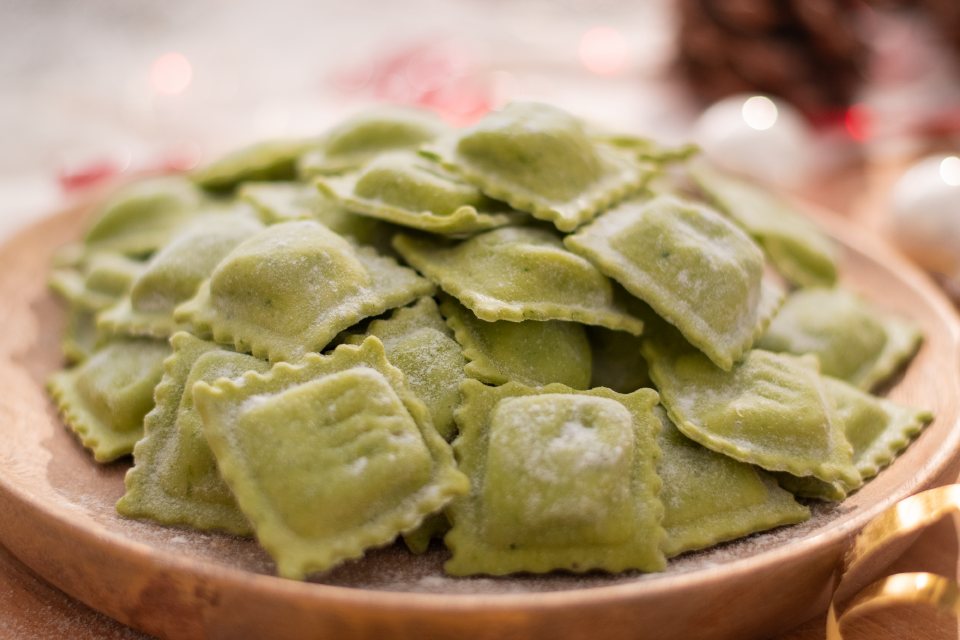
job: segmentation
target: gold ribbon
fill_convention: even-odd
[[[885,511],[860,532],[845,555],[841,568],[841,576],[828,612],[826,640],[843,640],[841,630],[845,620],[895,604],[924,604],[946,613],[960,617],[960,586],[953,580],[929,573],[909,573],[893,575],[875,582],[858,593],[840,609],[835,594],[843,594],[844,589],[856,580],[858,572],[892,547],[914,535],[948,515],[960,516],[960,485],[955,484],[926,491],[903,500]]]

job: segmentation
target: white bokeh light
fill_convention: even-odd
[[[178,53],[169,53],[157,59],[151,70],[151,78],[154,89],[158,94],[171,96],[182,93],[190,84],[193,74],[192,66],[186,57]]]
[[[718,101],[703,112],[694,127],[693,136],[708,160],[722,168],[784,186],[796,186],[803,183],[809,170],[808,160],[811,142],[811,132],[803,115],[790,104],[773,98],[748,94],[740,94]]]
[[[922,159],[905,172],[894,186],[890,195],[889,228],[891,239],[907,254],[926,269],[953,277],[960,276],[960,199],[957,187],[960,183],[960,157],[937,155]]]
[[[627,60],[628,48],[625,38],[616,30],[609,27],[596,27],[585,33],[580,42],[579,51],[582,63],[592,72],[603,75],[615,74],[623,69]]]
[[[769,129],[776,123],[778,116],[778,110],[776,105],[768,98],[764,96],[752,96],[743,103],[742,114],[744,121],[752,128],[761,131]]]
[[[940,164],[940,175],[944,182],[952,186],[956,186],[960,185],[960,158],[954,156],[944,158]]]

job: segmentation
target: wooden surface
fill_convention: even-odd
[[[92,586],[105,576],[135,588],[142,572],[154,569],[157,559],[169,563],[171,559],[153,550],[124,548],[123,539],[111,539],[107,528],[91,529],[96,535],[87,538],[77,537],[77,529],[90,525],[91,513],[84,513],[78,522],[61,513],[49,513],[48,529],[30,529],[26,526],[32,514],[29,508],[11,517],[14,503],[7,502],[7,522],[0,522],[0,530],[19,544],[18,553],[50,579],[69,585],[75,592],[94,601],[105,594],[97,592],[111,585]],[[7,339],[0,347],[0,357],[13,357],[20,365],[19,377],[6,379],[7,403],[21,401],[20,391],[28,396],[37,394],[36,386],[56,363],[55,349],[49,344],[59,330],[58,309],[47,295],[38,292],[38,283],[42,281],[49,249],[71,233],[70,227],[77,223],[74,217],[50,223],[21,239],[21,246],[7,247],[4,252],[4,262],[7,266],[25,261],[30,265],[29,269],[7,271],[0,278],[0,287],[15,294],[6,313],[0,312],[0,324],[17,336],[16,340]],[[957,404],[956,329],[954,316],[935,319],[943,310],[922,295],[914,295],[909,304],[925,306],[927,316],[923,319],[929,338],[927,346],[907,378],[893,390],[894,395],[907,394],[900,399],[936,407],[940,419],[900,462],[843,505],[850,510],[865,509],[883,497],[906,489],[911,491],[921,488],[908,482],[927,460],[938,455],[942,438],[956,421]],[[57,637],[78,638],[143,637],[92,611],[61,594],[5,552],[0,570],[0,598],[1,630],[9,632],[3,637]],[[706,616],[700,615],[705,624],[711,624],[712,637],[721,637],[731,617],[729,612],[747,601],[769,616],[775,604],[780,616],[800,615],[796,610],[791,612],[788,598],[785,608],[783,595],[796,587],[796,581],[806,579],[809,589],[826,578],[778,570],[778,565],[796,563],[801,555],[805,564],[819,567],[829,560],[833,551],[806,539],[789,545],[786,551],[778,554],[777,550],[733,564],[750,566],[737,583],[729,581],[736,575],[725,567],[720,572],[723,585],[735,584],[736,598],[722,597],[723,588],[709,592],[715,602]],[[57,490],[65,495],[75,491],[74,502],[78,504],[88,497],[98,498],[101,504],[93,510],[88,504],[80,505],[89,512],[99,509],[115,517],[110,507],[118,489],[122,493],[122,467],[93,468],[84,454],[62,430],[46,409],[43,415],[32,414],[30,420],[48,423],[49,428],[42,434],[46,455],[53,452],[56,465],[44,460],[42,482],[54,481]],[[903,313],[905,308],[897,309],[904,301],[881,299],[886,296],[910,297],[912,289],[925,287],[921,281],[907,284],[882,269],[901,269],[908,275],[909,269],[898,262],[895,256],[883,256],[878,262],[868,257],[861,251],[848,247],[847,260],[861,267],[850,270],[857,275],[852,279],[874,302]],[[168,637],[200,637],[198,627],[189,627],[192,611],[176,609],[183,603],[175,599],[157,600],[172,594],[142,592],[140,601],[155,616],[162,613],[169,622],[163,634]],[[240,577],[264,588],[263,594],[276,596],[281,590],[300,598],[299,585],[252,574],[250,578]],[[814,620],[777,640],[804,640],[822,637],[823,622]],[[75,551],[85,551],[87,559],[80,574],[64,575],[52,568],[73,555]],[[358,609],[358,596],[340,593],[341,601],[333,609],[354,610],[357,622],[367,614],[361,605]],[[509,607],[485,611],[487,624],[493,627],[508,623],[512,613]],[[659,588],[673,586],[694,596],[694,585],[682,575],[662,581]],[[945,561],[943,557],[930,555],[930,549],[942,550],[944,544],[927,542],[922,554],[924,560],[941,566]],[[578,597],[573,591],[572,596],[542,597],[543,601],[557,600],[567,606],[576,604]],[[665,613],[651,609],[647,614],[653,617],[671,616],[682,624],[685,619],[674,609]],[[939,634],[929,637],[944,637],[936,620],[923,622],[923,628]],[[416,604],[417,600],[389,594],[376,599]],[[622,608],[610,609],[618,616],[630,615],[637,604],[631,601],[626,614]],[[121,587],[117,592],[108,595],[120,601],[127,595]],[[130,563],[137,571],[123,573],[122,562]],[[870,632],[876,631],[876,624],[890,624],[881,620],[872,627],[867,620],[864,627]],[[940,396],[923,396],[930,388],[939,388]],[[927,566],[905,566],[898,570],[932,569]],[[143,611],[121,611],[121,614],[145,616]],[[20,530],[21,538],[11,537],[10,527]],[[389,628],[391,614],[387,614],[381,630]],[[179,564],[176,580],[185,566],[190,573],[195,568]],[[87,544],[74,549],[69,546],[85,539]],[[47,542],[42,541],[40,535],[33,539],[30,534],[50,535]],[[481,597],[472,601],[482,605],[485,599]],[[180,536],[162,530],[172,539]],[[894,622],[903,622],[903,615],[894,618]],[[15,312],[29,307],[29,314]],[[938,325],[944,321],[950,325],[948,329]],[[700,601],[694,598],[694,606],[701,606]],[[856,244],[860,241],[851,236],[850,241]],[[447,621],[465,616],[461,613]],[[696,582],[710,582],[699,577]],[[833,543],[843,542],[840,536]],[[637,627],[621,625],[622,629]],[[432,614],[422,618],[429,621]],[[140,618],[149,622],[154,618]]]

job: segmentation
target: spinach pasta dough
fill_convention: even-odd
[[[567,248],[591,261],[604,274],[615,279],[634,295],[648,303],[658,314],[676,326],[690,342],[699,348],[719,367],[728,370],[761,333],[781,301],[780,291],[763,281],[763,258],[761,252],[745,234],[711,210],[662,195],[649,202],[630,201],[608,212],[564,241]]]
[[[143,435],[143,419],[154,406],[153,391],[163,375],[163,360],[171,353],[167,342],[150,339],[122,339],[109,344],[76,368],[54,374],[48,386],[66,423],[80,438],[83,445],[92,450],[96,459],[101,462],[108,462],[132,452],[135,444]]]
[[[268,375],[246,374],[239,383],[223,379],[211,386],[199,381],[195,386],[194,399],[219,468],[253,526],[259,540],[277,561],[280,576],[302,578],[309,572],[326,569],[343,559],[361,555],[366,548],[390,542],[399,533],[413,530],[429,515],[469,489],[467,479],[456,468],[450,448],[435,430],[426,407],[411,392],[402,373],[387,362],[382,343],[371,336],[359,346],[341,345],[330,356],[310,355],[299,365],[277,364]]]
[[[664,510],[658,498],[661,483],[654,470],[661,453],[654,438],[661,427],[652,410],[658,395],[648,388],[624,396],[605,389],[577,391],[556,383],[535,389],[512,382],[492,389],[470,379],[462,385],[466,400],[457,415],[461,436],[454,444],[462,470],[471,478],[471,494],[450,506],[454,526],[444,539],[454,554],[445,569],[456,576],[480,573],[499,575],[520,571],[543,572],[562,568],[577,571],[596,569],[619,571],[630,568],[656,572],[665,566],[661,544],[666,535],[659,524]]]
[[[729,371],[722,370],[693,348],[675,330],[669,329],[643,343],[643,352],[650,366],[650,375],[672,420],[685,435],[707,447],[741,461],[757,465],[771,471],[786,471],[798,476],[813,476],[826,482],[840,481],[849,487],[859,486],[861,478],[852,461],[852,448],[845,437],[843,420],[825,390],[815,361],[755,349]]]
[[[487,322],[479,319],[468,309],[452,298],[446,296],[440,308],[464,350],[463,355],[469,361],[464,370],[467,375],[486,383],[497,385],[515,381],[530,386],[542,386],[556,381],[576,389],[587,389],[590,383],[591,351],[582,324],[556,321],[526,321],[517,323],[505,321]]]
[[[238,377],[249,371],[264,373],[269,369],[268,363],[244,354],[235,353],[228,347],[204,341],[182,332],[170,339],[175,352],[165,363],[164,377],[156,390],[157,406],[145,417],[144,436],[134,449],[135,465],[126,476],[126,493],[117,504],[117,511],[126,516],[146,518],[169,524],[188,524],[200,529],[223,529],[242,535],[252,535],[252,527],[237,507],[233,496],[221,477],[203,431],[203,426],[194,404],[192,391],[195,383],[201,381],[212,383],[222,377]]]
[[[453,332],[445,323],[434,300],[430,298],[422,298],[412,307],[395,310],[389,319],[372,321],[364,336],[351,336],[348,342],[361,345],[366,336],[375,336],[383,342],[388,361],[403,372],[412,390],[428,407],[436,430],[448,441],[452,440],[456,432],[453,414],[460,402],[459,387],[464,378],[465,359],[460,346],[453,337]]]
[[[348,119],[328,132],[318,149],[304,154],[299,163],[299,173],[303,178],[311,179],[321,175],[334,175],[358,168],[384,152],[402,149],[413,149],[448,133],[449,129],[435,113],[429,111],[403,107],[393,106],[376,108],[360,113]]]
[[[148,254],[164,245],[177,230],[200,210],[205,196],[187,178],[175,176],[148,179],[121,189],[110,199],[84,238],[85,248],[90,251],[108,251],[134,256]]]
[[[368,216],[394,222],[408,227],[441,234],[464,234],[506,225],[517,220],[520,214],[512,211],[508,205],[486,197],[480,191],[419,156],[409,152],[393,152],[379,157],[356,174],[319,180],[316,185],[324,193],[352,211]]]
[[[810,517],[809,509],[797,503],[789,492],[781,489],[773,479],[755,467],[710,450],[683,435],[670,420],[664,408],[657,406],[653,410],[663,426],[656,440],[663,454],[656,470],[663,484],[659,498],[664,506],[663,526],[667,534],[663,552],[670,557],[686,551],[707,547],[722,541],[742,537],[753,532],[805,521]]]
[[[461,243],[452,245],[430,239],[399,235],[394,239],[394,246],[409,263],[485,321],[566,320],[640,333],[644,324],[627,312],[620,301],[615,298],[612,283],[590,263],[564,249],[562,243],[551,231],[534,227],[507,227],[477,235]]]
[[[181,303],[193,297],[200,285],[227,254],[243,241],[259,232],[264,227],[258,221],[236,214],[213,214],[202,217],[185,229],[154,255],[131,286],[129,296],[99,317],[98,325],[113,333],[166,337],[182,329],[174,319],[174,310]]]
[[[785,279],[798,286],[831,286],[836,282],[837,272],[832,244],[821,230],[797,213],[784,201],[760,187],[732,177],[723,175],[702,163],[697,163],[690,173],[715,206],[729,216],[761,244],[775,267]]]
[[[911,322],[880,314],[870,308],[856,295],[837,286],[831,289],[819,288],[804,289],[793,293],[757,345],[772,351],[793,353],[798,355],[809,353],[818,356],[823,374],[845,380],[862,389],[869,390],[893,374],[919,347],[923,335]]]
[[[393,106],[364,111],[317,136],[251,145],[184,176],[153,177],[117,190],[82,239],[56,252],[49,283],[65,302],[64,352],[73,367],[52,376],[48,388],[66,424],[99,463],[134,454],[117,511],[147,529],[156,523],[212,531],[208,537],[254,536],[283,577],[338,582],[340,564],[367,554],[362,571],[391,573],[398,554],[427,554],[416,565],[456,576],[563,572],[661,572],[675,556],[807,519],[832,507],[794,499],[840,501],[890,464],[933,416],[869,394],[915,354],[923,337],[912,322],[878,311],[836,284],[835,251],[824,234],[773,194],[688,161],[695,147],[667,148],[634,134],[602,128],[549,105],[516,101],[456,131],[431,111]]]
[[[220,263],[194,299],[177,308],[175,316],[178,322],[190,322],[198,332],[212,332],[216,341],[233,343],[241,351],[251,351],[256,357],[267,357],[272,361],[295,361],[308,352],[321,350],[340,332],[362,319],[408,303],[420,296],[432,293],[434,286],[411,271],[365,247],[358,248],[320,224],[312,221],[293,221],[272,226],[238,246]]]
[[[559,230],[569,232],[601,211],[629,194],[638,192],[654,171],[618,148],[590,139],[580,121],[552,106],[537,103],[515,102],[472,127],[442,139],[425,150],[427,154],[440,160],[444,167],[462,176],[489,196],[508,202],[516,209],[529,212],[535,217],[553,222]]]

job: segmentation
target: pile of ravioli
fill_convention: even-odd
[[[810,518],[809,499],[840,501],[894,460],[933,416],[869,393],[910,360],[922,338],[914,323],[876,311],[838,284],[832,244],[819,229],[770,192],[707,167],[688,149],[665,149],[648,140],[602,128],[547,105],[517,102],[465,129],[453,130],[430,113],[395,107],[363,112],[313,140],[267,142],[234,153],[191,175],[157,176],[120,189],[92,223],[83,241],[58,251],[50,284],[69,304],[63,348],[71,367],[53,375],[48,386],[66,424],[101,464],[133,454],[118,512],[127,517],[257,537],[284,577],[301,579],[401,537],[415,554],[442,537],[450,575],[602,570],[663,571],[668,557]]]

